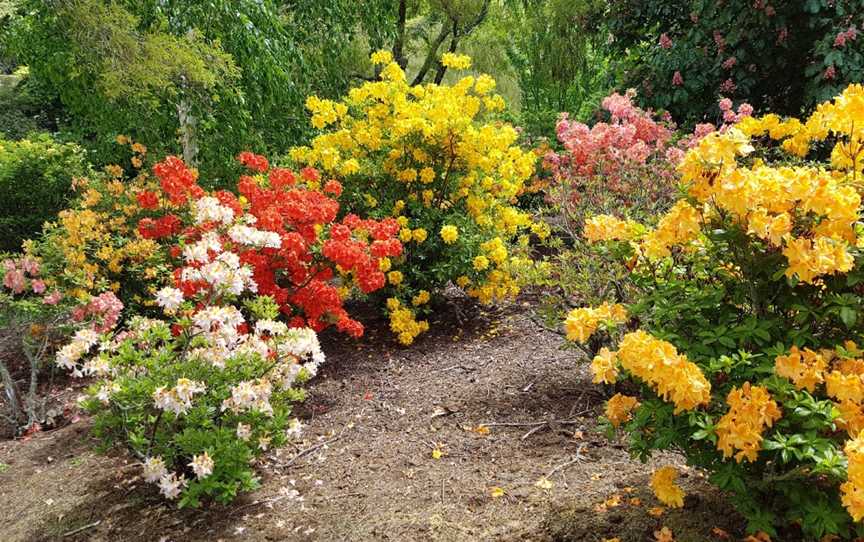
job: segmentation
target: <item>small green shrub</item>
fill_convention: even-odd
[[[46,220],[50,220],[66,203],[72,193],[71,187],[73,179],[86,174],[89,169],[83,151],[76,145],[57,142],[47,135],[41,135],[19,141],[10,141],[0,138],[0,251],[19,251],[23,240],[37,234]]]

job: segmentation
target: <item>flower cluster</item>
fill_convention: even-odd
[[[676,483],[679,473],[673,466],[664,466],[653,473],[651,480],[651,486],[657,498],[666,505],[673,508],[679,508],[685,506],[683,501],[685,494],[682,488]]]
[[[840,488],[842,495],[842,504],[848,510],[854,521],[859,522],[864,518],[864,437],[860,436],[847,442],[844,448],[848,463],[847,470],[847,481],[842,484]]]
[[[722,451],[724,457],[730,457],[734,454],[736,461],[740,462],[745,458],[749,461],[755,461],[762,442],[762,434],[765,428],[770,428],[781,416],[781,411],[766,388],[759,386],[752,386],[747,382],[740,388],[734,388],[730,391],[726,401],[730,408],[728,412],[721,417],[716,426],[716,432],[718,436],[717,448]]]
[[[572,310],[567,316],[564,325],[568,340],[585,343],[601,324],[610,327],[626,322],[628,318],[627,310],[621,305],[604,303],[596,308],[585,307]]]
[[[402,69],[386,51],[372,54],[372,62],[382,65],[381,79],[354,88],[339,102],[311,97],[307,101],[313,125],[323,131],[308,146],[293,148],[289,156],[298,163],[319,168],[326,174],[341,176],[347,211],[395,220],[404,252],[391,251],[377,269],[389,273],[385,295],[400,302],[387,302],[393,330],[406,345],[428,326],[420,316],[428,312],[428,305],[411,302],[423,291],[436,296],[450,281],[484,303],[513,297],[532,262],[519,254],[523,250],[515,239],[527,245],[530,232],[545,237],[549,228],[533,223],[529,215],[514,205],[532,175],[536,156],[515,146],[518,135],[514,128],[491,118],[503,109],[503,98],[493,93],[495,82],[488,76],[464,77],[452,86],[431,84],[410,86]],[[441,60],[454,69],[467,69],[470,58],[446,53]]]
[[[679,353],[671,343],[657,339],[641,330],[624,335],[620,342],[617,354],[621,367],[653,388],[658,395],[675,405],[675,413],[685,410],[691,410],[703,405],[707,405],[711,398],[711,385],[697,365],[687,359],[685,355]]]

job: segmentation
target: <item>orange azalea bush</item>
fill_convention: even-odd
[[[636,293],[636,301],[626,306],[609,304],[572,310],[565,324],[570,341],[581,343],[600,338],[609,346],[596,350],[591,366],[595,382],[618,387],[605,410],[609,426],[627,434],[633,454],[646,460],[654,449],[677,449],[691,465],[707,470],[712,482],[731,493],[751,532],[764,531],[780,539],[863,536],[864,528],[864,364],[864,321],[859,316],[864,305],[864,232],[860,193],[864,160],[864,86],[854,84],[830,102],[822,103],[806,121],[775,116],[749,117],[702,138],[678,165],[684,195],[651,227],[608,215],[587,218],[583,235],[602,257],[620,259],[631,272],[621,289]],[[656,472],[652,484],[659,499],[671,507],[686,504],[672,468]]]
[[[43,237],[26,245],[28,254],[42,263],[47,286],[86,303],[91,296],[107,290],[115,291],[130,312],[149,314],[156,312],[153,297],[160,287],[177,287],[188,297],[198,290],[212,255],[220,250],[240,247],[236,268],[248,269],[257,294],[272,297],[292,327],[309,327],[317,331],[331,325],[355,337],[362,335],[364,326],[349,316],[342,303],[354,294],[367,294],[386,286],[383,263],[402,254],[402,244],[396,237],[401,227],[395,218],[371,221],[350,213],[339,220],[341,184],[333,179],[322,179],[319,171],[308,167],[299,172],[271,166],[265,157],[243,152],[237,158],[249,171],[236,182],[239,195],[223,190],[208,192],[198,184],[198,173],[176,157],[168,157],[147,170],[142,168],[146,148],[123,139],[133,150],[132,179],[118,166],[109,166],[101,176],[76,181],[77,203],[59,214],[57,221],[47,225]],[[199,271],[182,274],[180,269],[190,265]],[[237,276],[224,277],[228,284]]]

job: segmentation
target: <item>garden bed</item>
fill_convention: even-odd
[[[654,518],[647,511],[658,504],[646,488],[652,467],[631,460],[621,444],[609,442],[595,430],[595,420],[605,399],[573,352],[560,350],[560,337],[539,328],[529,317],[530,303],[526,302],[472,319],[470,326],[460,327],[452,308],[447,321],[433,322],[433,332],[410,348],[397,348],[389,339],[384,322],[372,325],[361,341],[332,337],[326,339],[328,361],[300,412],[306,426],[302,442],[270,453],[262,466],[262,487],[227,507],[214,505],[198,511],[177,510],[140,479],[132,459],[116,454],[107,459],[92,452],[87,420],[23,441],[0,443],[0,517],[8,540],[450,540],[597,540],[618,535],[623,540],[643,540],[662,525],[683,529],[684,540],[717,540],[710,532],[716,526],[732,534],[736,522],[714,492],[688,497],[687,508]],[[706,484],[693,472],[685,474],[684,487],[706,491]],[[675,456],[657,457],[657,461],[677,461]]]

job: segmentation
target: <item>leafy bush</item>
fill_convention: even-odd
[[[153,308],[152,295],[160,286],[176,285],[188,293],[195,292],[201,279],[196,275],[177,275],[181,262],[194,262],[206,272],[213,249],[224,246],[243,246],[232,273],[241,265],[248,266],[259,294],[272,296],[293,327],[309,326],[317,331],[332,324],[355,337],[363,333],[362,325],[348,316],[342,301],[357,293],[369,293],[383,287],[386,279],[379,262],[401,254],[402,244],[394,238],[400,228],[396,220],[366,220],[352,214],[337,222],[341,185],[333,179],[321,184],[318,171],[307,167],[299,174],[283,168],[271,168],[265,157],[242,152],[239,158],[254,175],[242,175],[237,184],[241,197],[226,191],[207,192],[198,185],[197,172],[173,156],[153,165],[153,176],[140,169],[132,180],[123,183],[124,169],[110,165],[105,172],[76,184],[80,195],[74,206],[60,213],[58,221],[40,240],[29,245],[30,253],[39,258],[68,294],[85,301],[93,294],[112,289],[134,313],[146,314]],[[147,148],[123,139],[133,149],[132,165],[142,167]]]
[[[42,276],[39,262],[29,257],[6,258],[2,262],[2,286],[0,290],[0,380],[4,393],[3,409],[0,413],[0,418],[13,434],[26,431],[34,431],[51,423],[48,414],[49,398],[40,389],[44,374],[49,371],[53,377],[54,367],[50,362],[54,348],[71,333],[70,303],[55,289],[51,288],[51,279]]]
[[[693,123],[713,114],[717,94],[749,101],[757,109],[793,115],[835,95],[849,83],[861,81],[864,76],[864,41],[857,35],[864,27],[864,2],[858,0],[779,2],[740,0],[709,2],[698,0],[677,0],[669,2],[647,2],[643,0],[616,0],[609,3],[604,14],[611,36],[610,45],[621,57],[622,72],[628,74],[624,84],[637,87],[646,104],[670,110],[677,119]]]
[[[604,228],[617,222],[607,219],[605,223],[586,218],[589,214],[610,213],[622,221],[635,219],[650,225],[672,205],[679,191],[675,169],[687,150],[695,145],[706,135],[715,131],[723,131],[750,115],[752,109],[746,102],[734,108],[731,99],[722,99],[719,106],[723,113],[719,126],[705,123],[698,125],[692,134],[682,135],[667,114],[661,116],[634,106],[635,91],[629,90],[623,95],[614,92],[601,101],[607,118],[591,126],[570,120],[564,113],[556,126],[562,150],[545,152],[544,167],[551,175],[545,194],[555,231],[546,244],[553,250],[545,304],[541,306],[546,322],[557,322],[567,307],[595,303],[611,297],[620,302],[630,300],[632,292],[621,279],[630,273],[625,263],[612,259],[599,259],[580,237],[583,233],[588,240],[603,234]]]
[[[87,174],[88,170],[86,158],[82,150],[76,145],[56,142],[48,135],[40,135],[29,139],[10,141],[0,138],[0,192],[3,196],[0,200],[0,251],[20,251],[22,241],[37,234],[45,221],[50,219],[66,205],[72,193],[71,187],[74,179]]]
[[[296,421],[289,422],[291,403],[304,397],[298,385],[314,375],[323,358],[313,329],[292,329],[276,320],[280,307],[271,297],[250,297],[258,289],[250,266],[240,264],[241,254],[256,243],[252,238],[232,243],[227,240],[237,228],[229,223],[208,230],[199,243],[190,244],[185,265],[175,270],[183,288],[163,287],[154,298],[169,319],[163,321],[134,316],[122,331],[110,333],[123,307],[110,292],[94,299],[84,312],[95,312],[104,316],[94,324],[81,328],[57,354],[57,364],[75,374],[98,377],[83,405],[96,416],[95,432],[107,446],[124,445],[143,461],[143,478],[158,485],[165,498],[179,498],[179,506],[198,506],[203,497],[229,503],[238,493],[257,487],[250,462],[270,447],[282,444],[290,433],[300,430]]]
[[[589,238],[598,244],[598,254],[625,260],[633,271],[627,281],[639,296],[626,307],[610,305],[572,310],[565,324],[570,340],[584,342],[591,336],[618,341],[618,349],[600,348],[592,363],[595,381],[618,385],[620,391],[606,405],[606,419],[629,435],[631,451],[644,460],[656,449],[676,449],[691,463],[710,472],[711,481],[734,495],[734,503],[748,519],[748,529],[788,538],[793,524],[810,540],[832,533],[844,537],[864,535],[864,509],[861,447],[864,424],[864,357],[858,346],[864,336],[864,323],[859,316],[864,305],[860,181],[864,159],[864,86],[852,85],[832,102],[822,104],[806,122],[771,116],[743,118],[736,126],[705,136],[685,157],[679,167],[687,192],[651,229],[610,216],[595,216]],[[681,506],[683,497],[668,470],[655,475],[654,492],[669,506]]]
[[[418,315],[428,313],[428,301],[452,281],[483,303],[514,296],[519,290],[520,279],[533,265],[513,241],[522,233],[521,244],[528,244],[527,231],[544,236],[547,230],[513,205],[533,172],[535,156],[516,147],[517,131],[511,126],[494,120],[494,114],[505,107],[501,97],[491,93],[496,83],[490,76],[465,77],[452,86],[409,85],[401,68],[386,51],[373,54],[373,62],[384,65],[380,80],[352,89],[340,103],[311,97],[307,103],[315,127],[325,131],[308,146],[292,149],[291,158],[297,162],[322,168],[325,173],[341,175],[345,189],[346,211],[382,218],[395,218],[401,226],[399,236],[405,245],[403,256],[382,262],[382,269],[388,271],[387,302],[392,329],[405,345],[429,327]],[[463,70],[471,64],[467,57],[445,53],[444,66]]]

